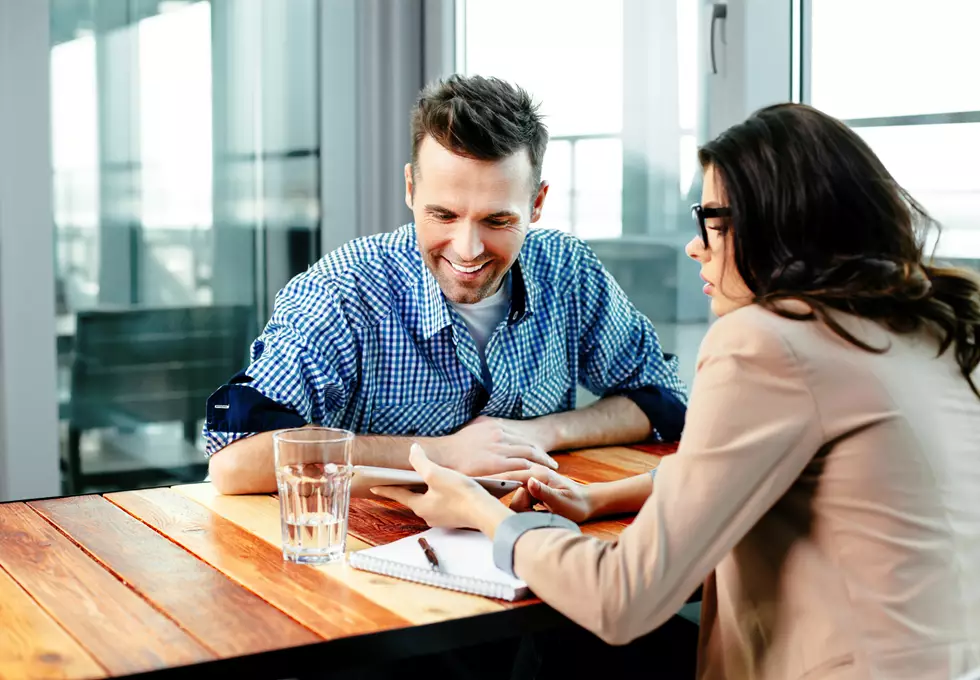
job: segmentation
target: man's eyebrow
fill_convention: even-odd
[[[484,220],[505,219],[520,219],[520,214],[510,210],[501,210],[487,215],[483,218]],[[425,211],[433,213],[444,213],[457,214],[453,210],[437,204],[428,204],[423,207]]]

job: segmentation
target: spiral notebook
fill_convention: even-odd
[[[526,583],[507,574],[495,566],[492,554],[492,542],[481,533],[467,530],[434,528],[390,543],[351,553],[348,563],[355,568],[420,583],[498,599],[513,601],[528,595],[528,587]],[[418,537],[425,537],[437,556],[439,567],[435,568],[428,561],[418,542]]]

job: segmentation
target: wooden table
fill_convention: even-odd
[[[568,622],[537,599],[508,603],[402,581],[353,569],[342,563],[318,567],[288,563],[282,560],[277,499],[272,495],[220,496],[209,483],[174,487],[0,504],[0,678],[101,678],[156,671],[152,674],[186,674],[188,664],[205,664],[194,671],[246,673],[247,677],[296,675],[326,658],[388,660],[499,639]],[[558,456],[561,472],[584,483],[613,480],[652,469],[673,445],[642,451],[618,447],[586,450]],[[355,551],[423,530],[426,526],[409,511],[386,501],[352,500],[347,550]],[[583,526],[585,533],[613,540],[632,518],[601,520]]]

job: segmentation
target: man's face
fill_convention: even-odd
[[[414,181],[414,195],[411,163],[405,167],[406,202],[414,215],[421,255],[448,300],[457,303],[475,303],[495,293],[518,255],[524,241],[529,224],[539,219],[548,187],[543,181],[537,190],[532,189],[532,167],[525,149],[498,161],[479,161],[455,155],[428,136],[420,145]]]

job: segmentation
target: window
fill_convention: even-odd
[[[580,0],[547,0],[529,3],[519,0],[468,0],[458,4],[465,20],[460,38],[462,62],[456,69],[467,73],[499,77],[525,87],[540,103],[551,136],[542,174],[551,184],[545,220],[541,224],[586,236],[618,236],[621,232],[623,68],[623,0],[598,3]]]
[[[673,230],[679,211],[684,213],[696,171],[696,132],[700,116],[697,41],[697,0],[681,0],[652,7],[641,0],[539,0],[529,3],[518,0],[459,0],[458,71],[500,77],[525,87],[540,103],[551,137],[542,174],[552,184],[542,226],[565,230],[587,239],[618,238],[625,233],[640,234]],[[629,175],[638,153],[645,179],[655,170],[653,184],[642,188],[644,196],[634,195],[638,184]],[[659,139],[652,143],[646,131],[655,129]],[[666,51],[653,46],[654,41],[670,45]],[[671,108],[670,115],[662,116],[661,107]],[[656,204],[653,213],[644,208]]]
[[[500,77],[527,89],[540,104],[551,135],[542,173],[551,186],[539,227],[560,229],[585,239],[641,312],[655,321],[664,349],[681,357],[681,378],[691,381],[698,344],[707,326],[709,304],[702,292],[696,265],[685,256],[684,247],[693,235],[689,207],[701,194],[696,149],[706,122],[703,82],[705,66],[701,51],[701,5],[700,0],[457,0],[457,72]]]
[[[980,22],[980,4],[972,0],[932,0],[928,2],[896,2],[892,0],[810,0],[812,46],[810,70],[812,104],[836,116],[845,119],[904,116],[980,110],[980,89],[976,85],[976,32]]]
[[[96,48],[94,36],[89,33],[52,47],[51,62],[52,146],[54,218],[58,228],[56,268],[60,275],[59,285],[62,307],[70,302],[76,306],[91,305],[97,297],[99,259],[97,242],[100,205],[98,187],[98,132],[96,90]]]
[[[972,0],[936,0],[926,3],[896,3],[889,0],[823,0],[808,2],[812,46],[809,58],[811,104],[846,121],[869,143],[896,179],[944,225],[936,253],[941,257],[967,260],[980,258],[980,168],[967,150],[980,148],[980,88],[976,87],[975,27],[980,26],[980,4]]]
[[[319,8],[315,0],[210,3],[202,0],[51,0],[51,100],[60,416],[70,492],[203,479],[207,462],[196,446],[207,395],[246,365],[248,345],[268,318],[274,292],[320,256],[319,90],[317,37]]]

